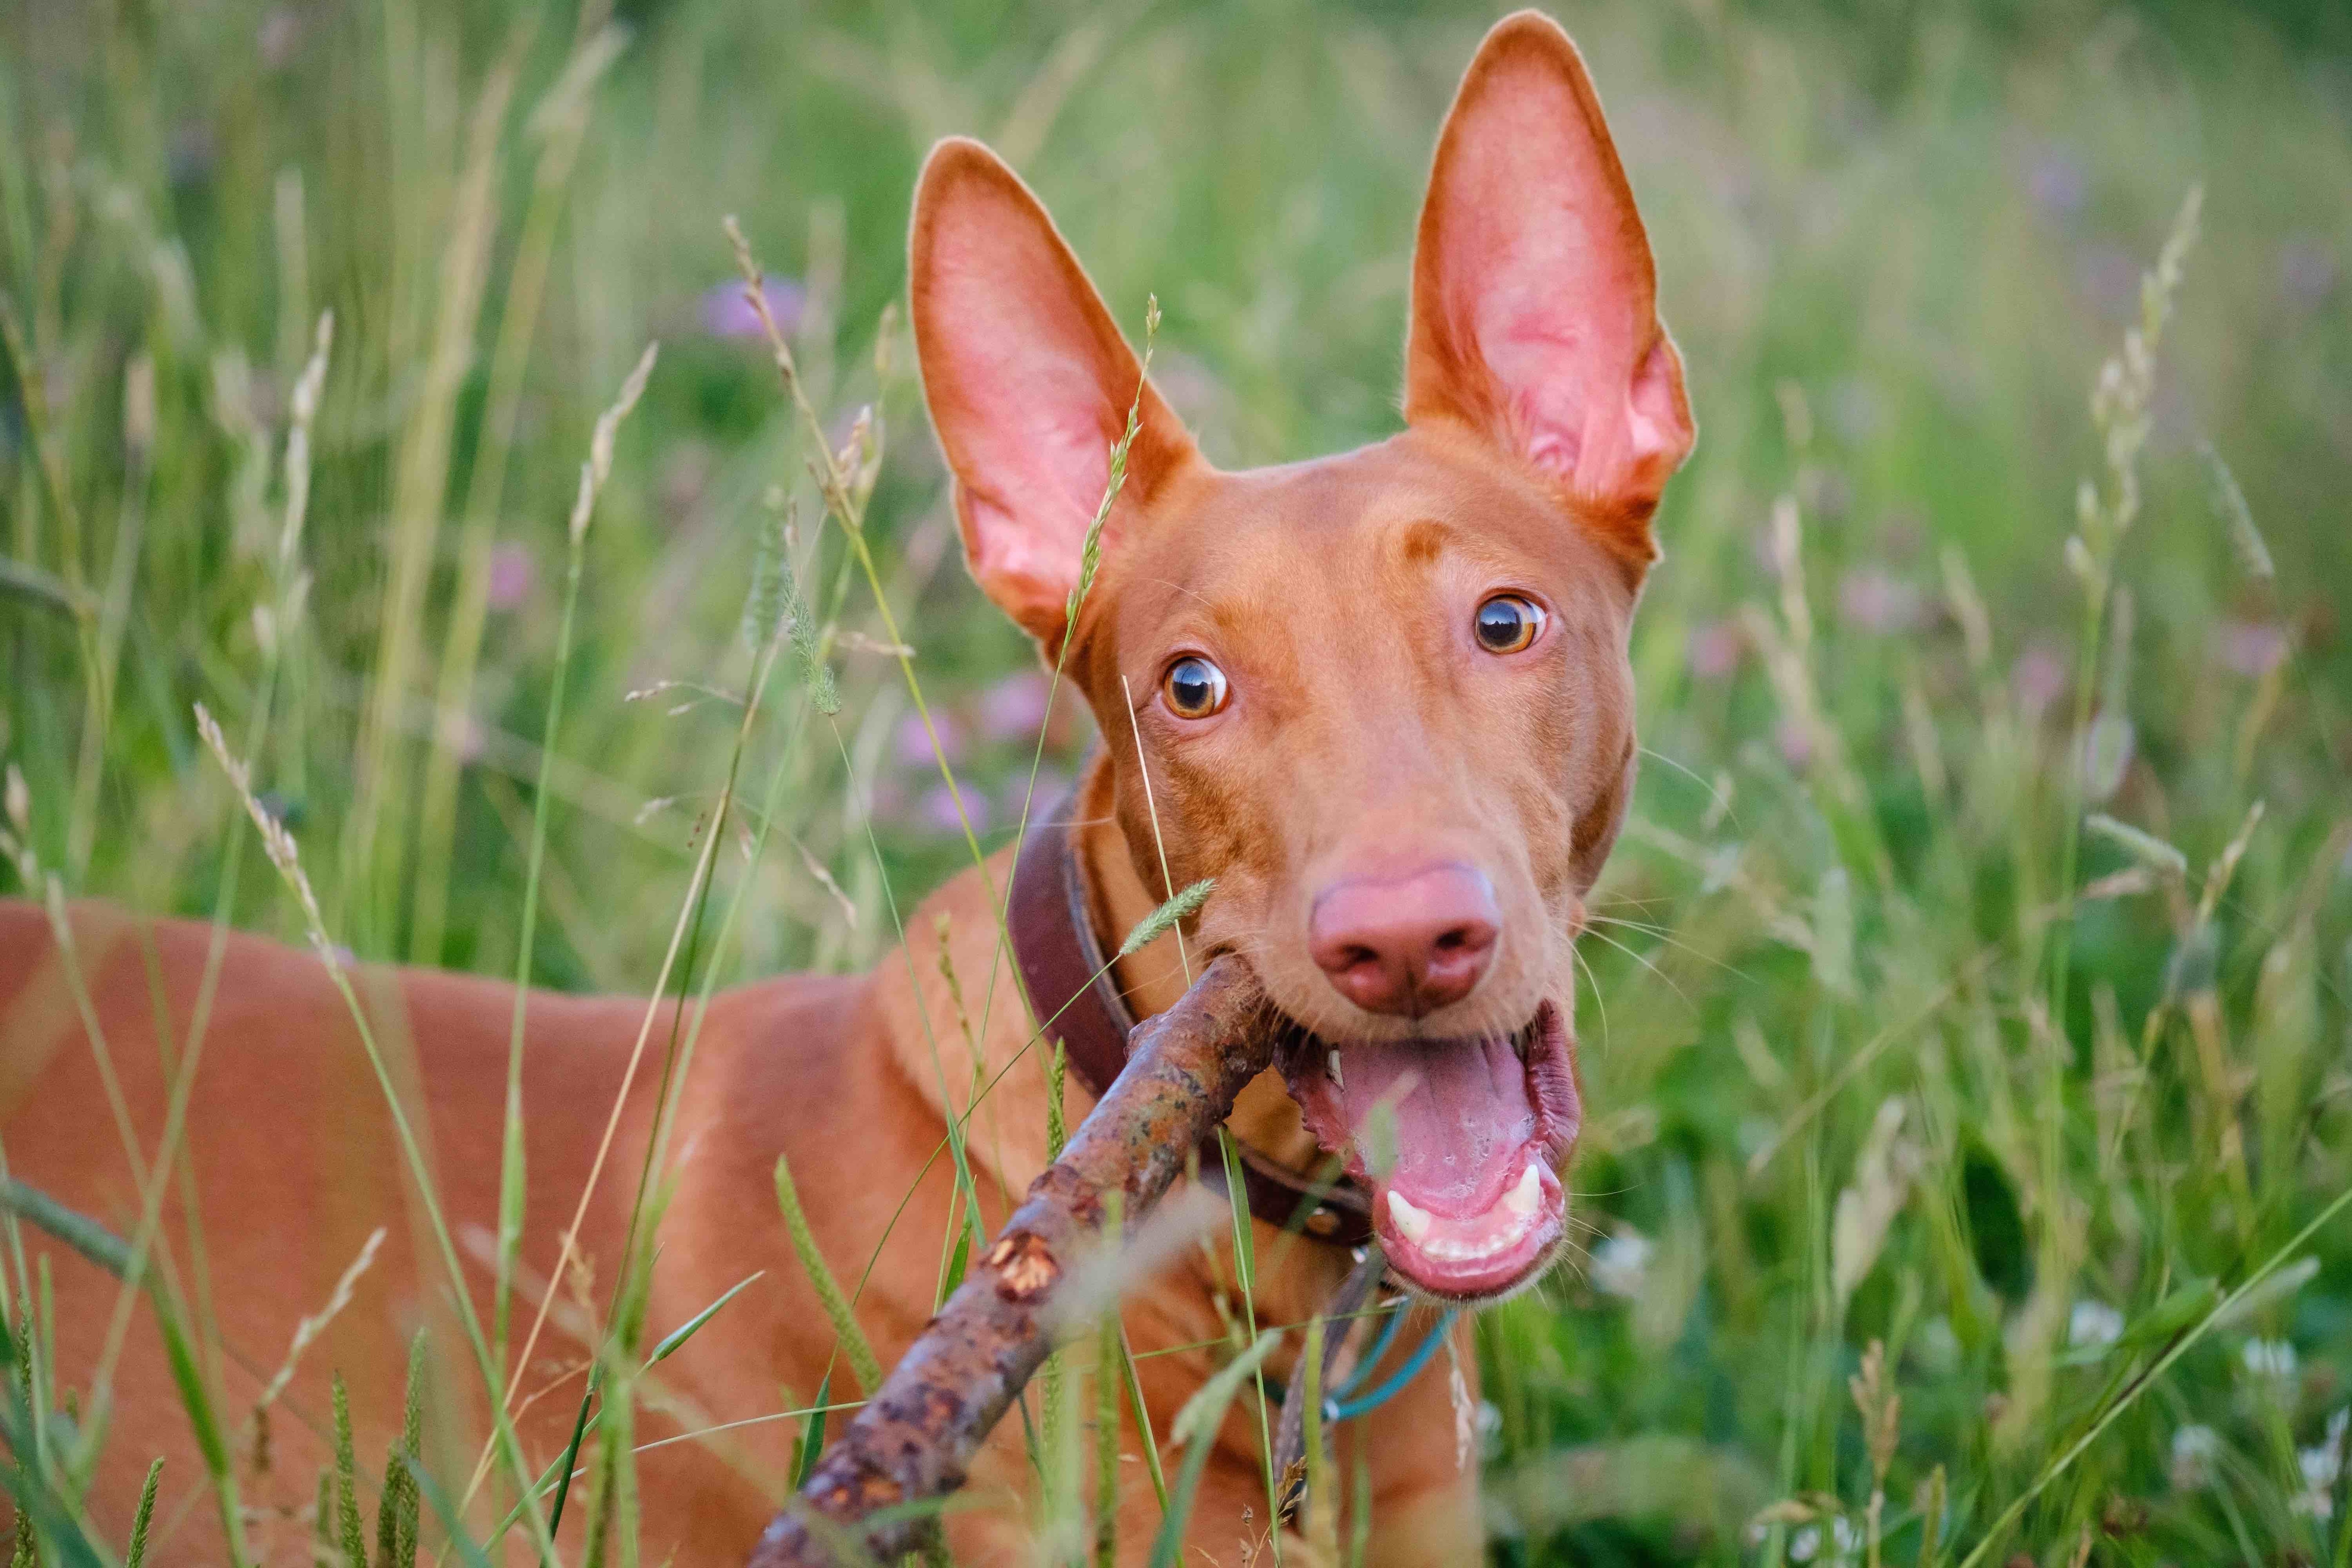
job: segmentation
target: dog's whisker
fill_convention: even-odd
[[[1696,1011],[1696,1005],[1680,985],[1647,957],[1602,932],[1595,931],[1589,933],[1595,939],[1625,954],[1666,986],[1680,1002]]]

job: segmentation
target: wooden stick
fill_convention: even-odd
[[[818,1464],[801,1493],[770,1525],[751,1556],[750,1568],[813,1568],[837,1563],[849,1542],[887,1563],[936,1538],[936,1510],[904,1507],[948,1495],[964,1484],[972,1456],[1054,1346],[1056,1292],[1101,1237],[1108,1194],[1121,1192],[1125,1227],[1140,1222],[1183,1169],[1188,1157],[1228,1114],[1240,1089],[1271,1063],[1278,1037],[1255,975],[1241,958],[1229,954],[1217,958],[1172,1008],[1138,1026],[1127,1066],[939,1314]]]

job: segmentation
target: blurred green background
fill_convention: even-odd
[[[1665,550],[1634,638],[1648,763],[1579,1005],[1593,1123],[1576,1177],[1592,1255],[1485,1324],[1499,1562],[1832,1561],[1863,1519],[1874,1468],[1846,1380],[1875,1337],[1906,1398],[1882,1515],[1894,1561],[1920,1555],[1922,1488],[1940,1465],[1955,1555],[2062,1455],[2149,1352],[2126,1331],[2193,1279],[2242,1280],[2351,1180],[2346,769],[2352,764],[2352,11],[2341,5],[1673,3],[1556,7],[1589,58],[1649,227],[1702,434],[1658,521]],[[799,509],[793,553],[837,641],[838,723],[782,722],[751,753],[787,780],[777,826],[729,973],[869,963],[893,945],[892,913],[968,858],[865,584],[845,575],[719,226],[739,214],[836,439],[869,403],[887,437],[870,525],[891,603],[987,844],[1008,835],[1045,705],[1034,658],[964,577],[898,301],[908,192],[934,137],[979,133],[1035,184],[1130,332],[1160,298],[1159,381],[1222,465],[1291,460],[1394,429],[1412,220],[1442,110],[1491,12],[1471,6],[1249,3],[523,5],[15,1],[1,13],[0,752],[28,781],[33,842],[68,889],[208,915],[230,806],[193,732],[192,700],[250,734],[270,649],[283,660],[257,780],[302,841],[333,930],[362,955],[510,971],[574,488],[593,423],[649,339],[662,353],[589,532],[535,972],[566,988],[650,984],[736,727],[743,596],[772,489]],[[2214,1326],[2000,1538],[2041,1562],[2347,1561],[2339,1426],[2352,1361],[2352,1248],[2339,1222],[2270,1298]],[[2094,422],[2090,389],[2142,312],[2142,278],[2193,186],[2202,221],[2158,357],[2143,457]],[[322,310],[336,317],[293,615],[277,569],[290,392]],[[2082,481],[2140,500],[2097,621],[2065,556]],[[2177,847],[2186,868],[2095,833],[2075,854],[2086,805]],[[288,901],[247,874],[235,918],[294,936]],[[1055,716],[1048,767],[1073,768],[1087,721]],[[1758,1508],[1804,1493],[1806,1516],[1747,1531]],[[2235,876],[2208,877],[2260,800]]]

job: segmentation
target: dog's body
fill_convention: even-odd
[[[1370,1185],[1391,1267],[1426,1292],[1475,1303],[1524,1285],[1557,1251],[1565,1220],[1560,1170],[1576,1135],[1570,945],[1625,805],[1634,756],[1625,636],[1652,549],[1647,518],[1692,438],[1675,353],[1655,319],[1648,247],[1580,62],[1557,26],[1527,14],[1498,26],[1472,67],[1441,142],[1415,262],[1404,433],[1357,453],[1253,474],[1213,469],[1153,390],[1034,197],[977,143],[943,143],[918,193],[911,274],[915,333],[975,577],[1087,694],[1108,739],[1076,803],[1093,922],[1108,951],[1175,886],[1217,879],[1199,917],[1118,969],[1139,1016],[1167,1007],[1203,952],[1239,950],[1306,1039],[1236,1109],[1235,1133],[1303,1171],[1322,1145]],[[818,1239],[886,1361],[919,1332],[936,1298],[953,1175],[940,1148],[972,1083],[1003,1074],[971,1121],[971,1164],[992,1227],[1045,1163],[1045,1073],[994,924],[1011,866],[1003,855],[949,883],[908,920],[910,954],[859,979],[781,979],[721,995],[683,1084],[646,1336],[668,1332],[755,1268],[766,1272],[663,1366],[640,1443],[696,1427],[751,1423],[643,1456],[646,1560],[740,1561],[776,1501],[793,1431],[772,1413],[814,1394],[834,1339],[778,1221],[772,1167],[787,1154]],[[323,1424],[331,1368],[351,1379],[363,1455],[383,1451],[409,1330],[425,1320],[454,1365],[465,1354],[402,1164],[352,1026],[316,956],[230,936],[186,1127],[232,1422],[378,1223],[394,1235],[281,1402],[266,1477],[238,1458],[248,1501],[299,1509],[327,1450],[297,1423]],[[0,1111],[12,1173],[127,1230],[138,1199],[96,1059],[42,911],[0,905]],[[494,1226],[510,990],[482,980],[367,970],[360,986],[428,1129],[450,1224],[468,1235]],[[1375,1563],[1468,1562],[1482,1549],[1465,1407],[1475,1383],[1465,1330],[1454,1362],[1340,1434],[1340,1475],[1369,1465]],[[642,1001],[533,996],[526,1062],[530,1270],[551,1270],[646,1016]],[[77,957],[144,1159],[158,1146],[169,1089],[156,1036],[182,1049],[214,933],[79,908]],[[1157,1434],[1210,1373],[1232,1285],[1203,1249],[1140,1285],[1124,1313]],[[168,1510],[203,1474],[152,1329],[133,1331],[93,1510],[119,1540],[147,1457],[172,1455]],[[620,1260],[669,1020],[665,1005],[577,1238],[604,1300]],[[1268,1529],[1256,1419],[1235,1406],[1207,1473],[1190,1538],[1218,1562],[1241,1562]],[[958,1562],[1024,1562],[1026,1463],[1018,1423],[1005,1424],[948,1528]],[[1304,1321],[1349,1268],[1345,1251],[1257,1226],[1258,1323]],[[58,1253],[58,1361],[71,1377],[97,1362],[116,1294],[106,1275]],[[1092,592],[1067,620],[1083,542],[1132,400],[1139,425]],[[577,1408],[577,1375],[530,1406],[521,1427],[534,1466],[560,1452]],[[447,1378],[439,1469],[463,1474],[486,1422]],[[1159,1517],[1136,1462],[1122,1479],[1122,1556],[1140,1561]],[[551,1325],[523,1385],[536,1393],[583,1347]],[[161,1560],[195,1557],[201,1514]]]
[[[766,1271],[659,1369],[679,1415],[644,1417],[639,1442],[807,1405],[830,1363],[835,1401],[856,1397],[819,1304],[782,1230],[772,1177],[776,1153],[787,1152],[821,1247],[845,1284],[875,1259],[858,1315],[887,1366],[924,1326],[934,1297],[951,1191],[940,1082],[969,1084],[972,1067],[929,935],[915,938],[918,962],[853,978],[788,977],[723,993],[714,1000],[679,1110],[680,1145],[649,1316],[649,1339],[672,1331],[754,1270]],[[438,1263],[403,1181],[394,1127],[343,1004],[310,952],[231,934],[187,1122],[224,1360],[225,1418],[242,1419],[306,1315],[319,1310],[374,1227],[390,1226],[384,1247],[274,1413],[266,1476],[238,1450],[239,1481],[272,1563],[307,1562],[305,1509],[326,1449],[331,1373],[346,1377],[363,1461],[376,1464],[397,1428],[406,1336],[425,1323],[448,1365],[467,1366]],[[0,901],[0,1106],[11,1173],[128,1236],[139,1198],[45,913],[31,904]],[[371,970],[358,984],[381,1038],[409,1041],[449,1222],[478,1238],[494,1227],[510,987],[436,972]],[[646,1011],[642,998],[531,996],[525,1068],[530,1189],[522,1262],[533,1282],[551,1271]],[[107,905],[75,909],[76,954],[147,1158],[160,1145],[169,1087],[156,1047],[157,1000],[183,1046],[214,936],[202,923],[142,921]],[[768,1421],[642,1455],[646,1562],[740,1563],[778,1502],[796,1423]],[[154,1561],[216,1561],[217,1520],[154,1327],[142,1317],[129,1342],[92,1514],[105,1539],[121,1541],[147,1460],[168,1456],[161,1519],[188,1513]],[[1386,1542],[1476,1539],[1470,1474],[1455,1465],[1455,1426],[1443,1377],[1422,1379],[1367,1426],[1385,1562],[1426,1563],[1455,1555],[1434,1545],[1391,1555]],[[1044,1084],[1026,1016],[1002,971],[982,1050],[983,1076],[1012,1067],[974,1122],[970,1154],[991,1229],[1045,1163]],[[650,1121],[667,1005],[580,1235],[601,1305],[617,1267]],[[1255,1425],[1235,1417],[1206,1477],[1193,1539],[1227,1563],[1265,1531]],[[1138,1353],[1220,1340],[1212,1264],[1196,1255],[1179,1261],[1129,1300],[1124,1318]],[[1003,1426],[972,1483],[995,1507],[950,1516],[958,1563],[1022,1562],[1023,1517],[1005,1494],[1027,1489],[1019,1424]],[[107,1337],[115,1281],[28,1226],[26,1236],[56,1262],[59,1365],[86,1377]],[[1299,1322],[1329,1295],[1345,1256],[1258,1226],[1261,1322]],[[535,1468],[560,1453],[576,1414],[583,1343],[551,1322],[523,1389],[537,1394],[520,1426]],[[996,947],[987,893],[969,871],[921,905],[908,929],[929,934],[948,917],[950,958],[976,1016]],[[1197,1348],[1137,1363],[1159,1434],[1215,1363]],[[434,1392],[460,1403],[432,1458],[444,1474],[465,1474],[483,1431],[484,1401],[456,1375]],[[1158,1528],[1156,1500],[1137,1462],[1127,1467],[1121,1539],[1137,1554]],[[486,1323],[489,1264],[477,1247],[466,1258]],[[535,1290],[514,1303],[516,1342],[528,1327]],[[1129,872],[1125,906],[1150,907]],[[1010,857],[998,855],[989,871],[1001,890]],[[1073,1083],[1070,1117],[1087,1108]]]

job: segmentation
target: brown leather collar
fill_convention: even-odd
[[[1074,821],[1077,797],[1075,792],[1035,817],[1017,853],[1007,916],[1012,943],[1030,1006],[1048,1037],[1062,1041],[1068,1065],[1098,1100],[1126,1065],[1128,1039],[1136,1021],[1115,981],[1095,934]],[[1369,1200],[1360,1187],[1344,1174],[1326,1184],[1305,1177],[1236,1140],[1245,1198],[1255,1217],[1339,1246],[1360,1247],[1372,1236]],[[1220,1146],[1213,1139],[1202,1147],[1201,1179],[1221,1192],[1226,1186]]]

